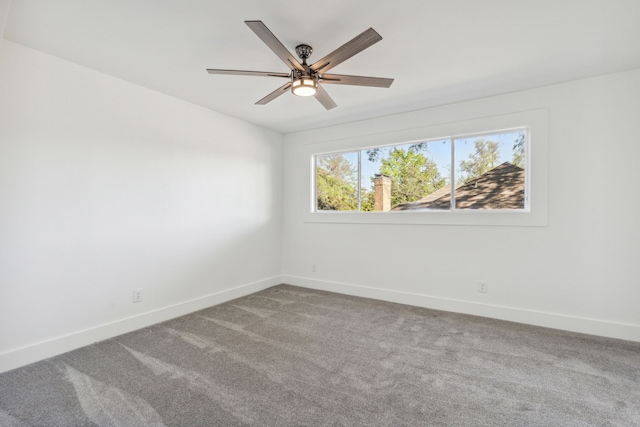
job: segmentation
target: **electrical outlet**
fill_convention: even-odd
[[[317,271],[317,265],[316,263],[312,263],[311,266],[311,272],[316,273]]]
[[[133,290],[133,298],[132,302],[134,303],[138,303],[142,301],[142,288],[138,288]]]
[[[487,293],[488,291],[488,285],[486,281],[479,281],[478,284],[478,292],[483,293]]]

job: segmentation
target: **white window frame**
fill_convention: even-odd
[[[304,217],[304,222],[327,223],[400,224],[468,225],[527,226],[546,226],[548,222],[548,204],[547,200],[548,170],[547,160],[548,144],[548,113],[546,109],[541,109],[461,121],[401,130],[317,143],[307,147],[307,154],[310,160],[309,187],[309,204]],[[374,212],[340,211],[326,211],[316,210],[316,155],[358,152],[358,158],[360,163],[361,151],[371,148],[425,141],[491,134],[522,128],[528,129],[526,142],[525,169],[525,209],[509,210],[479,210],[469,209]],[[358,172],[358,183],[362,180]]]

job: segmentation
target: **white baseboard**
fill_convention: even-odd
[[[19,348],[0,353],[0,373],[67,352],[81,347],[184,315],[259,291],[282,283],[282,276],[276,276],[267,279],[235,287],[194,299],[158,309],[98,326],[82,330]]]
[[[323,280],[319,280],[295,276],[285,275],[281,277],[283,283],[314,289],[328,291],[433,309],[474,315],[574,332],[640,342],[640,325],[613,322],[524,309],[504,306],[491,305],[468,301],[436,297],[420,294],[410,293]]]

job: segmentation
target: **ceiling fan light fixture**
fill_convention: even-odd
[[[301,77],[295,78],[292,82],[292,93],[298,96],[312,96],[316,94],[318,89],[318,84],[317,79],[311,77]]]

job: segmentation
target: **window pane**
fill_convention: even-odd
[[[450,140],[441,140],[375,148],[362,151],[361,156],[362,168],[361,211],[399,211],[433,209],[450,209],[449,199],[434,204],[434,200],[439,200],[449,187],[451,149]]]
[[[525,209],[525,172],[526,134],[524,130],[457,139],[454,141],[456,165],[455,209]]]
[[[358,161],[358,152],[342,153],[316,156],[316,210],[344,211],[350,211],[357,210],[358,206],[357,181]]]

